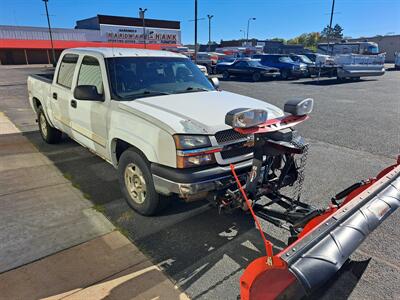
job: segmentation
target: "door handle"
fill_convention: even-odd
[[[70,105],[71,103],[71,107],[76,108],[77,106],[77,101],[75,100],[71,100]]]
[[[57,100],[57,95],[58,97],[57,93],[54,92],[52,95],[53,99]]]

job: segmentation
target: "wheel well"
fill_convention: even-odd
[[[39,107],[43,106],[42,105],[39,99],[35,98],[33,98],[33,102],[35,109],[36,113],[38,111]]]
[[[142,151],[136,147],[120,139],[116,139],[115,144],[115,153],[116,161],[119,162],[119,160],[123,152],[130,148],[131,148],[145,159],[146,162],[148,162],[147,158],[146,157]]]

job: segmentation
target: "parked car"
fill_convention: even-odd
[[[198,65],[202,65],[206,67],[207,69],[208,74],[212,74],[213,73],[214,65],[212,57],[212,55],[206,52],[198,52],[197,54],[197,58],[196,62]]]
[[[283,79],[296,78],[305,77],[307,74],[307,66],[303,63],[298,63],[293,61],[288,55],[282,54],[257,54],[252,56],[253,58],[260,59],[260,63],[265,66],[277,68],[280,70],[280,77]]]
[[[260,60],[254,59],[241,59],[232,63],[224,64],[217,64],[217,73],[222,74],[224,79],[228,79],[232,76],[243,77],[250,77],[254,81],[258,81],[262,78],[275,78],[280,76],[279,69],[265,66],[260,63]]]
[[[181,54],[164,51],[134,49],[96,48],[65,49],[61,55],[52,78],[48,76],[31,75],[27,79],[29,102],[37,116],[40,134],[46,143],[60,143],[63,132],[117,168],[120,187],[127,202],[132,208],[145,215],[154,215],[167,204],[171,196],[176,194],[185,200],[203,199],[208,196],[212,197],[222,185],[232,184],[229,164],[234,162],[238,174],[246,174],[251,170],[253,149],[245,136],[239,134],[224,122],[227,112],[239,108],[260,109],[268,120],[283,117],[284,113],[280,108],[256,99],[216,89],[218,83],[216,78],[208,80],[190,59]]]
[[[317,71],[316,64],[305,55],[297,54],[290,54],[290,58],[295,62],[306,64],[308,73],[307,75],[311,77],[311,76],[315,76],[317,73]]]
[[[208,76],[209,75],[208,72],[207,68],[205,66],[201,65],[197,65],[197,66],[205,76]]]
[[[396,70],[400,70],[400,52],[396,52],[395,55],[395,61],[394,66]]]

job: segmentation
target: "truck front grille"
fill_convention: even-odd
[[[229,130],[220,131],[215,134],[215,137],[219,145],[220,144],[224,144],[241,140],[246,139],[246,135],[243,135],[239,133],[232,129],[227,129]]]
[[[242,156],[253,152],[253,148],[249,147],[242,147],[238,148],[235,148],[227,150],[222,151],[221,154],[222,159],[230,159],[230,158]]]

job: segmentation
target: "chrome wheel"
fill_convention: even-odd
[[[43,136],[45,138],[47,138],[48,134],[47,122],[45,116],[43,112],[42,112],[39,117],[40,128]]]
[[[124,173],[125,185],[128,192],[133,201],[141,205],[145,200],[146,196],[146,183],[143,174],[141,170],[137,165],[133,163],[129,163],[126,167]]]

